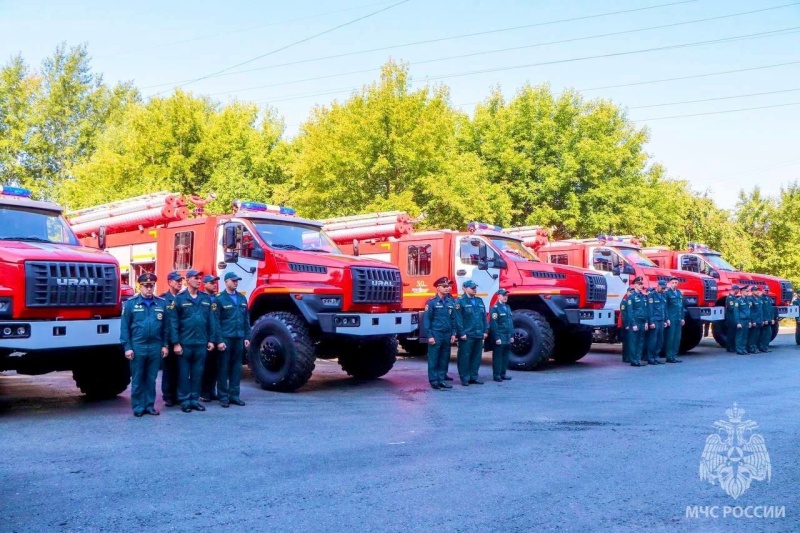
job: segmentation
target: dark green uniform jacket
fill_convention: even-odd
[[[249,340],[250,336],[250,323],[247,300],[245,296],[239,293],[232,295],[225,291],[216,296],[219,318],[219,322],[220,326],[219,337],[224,338],[228,338]]]
[[[660,322],[663,324],[666,320],[666,298],[663,292],[659,293],[656,289],[652,289],[649,295],[648,302],[648,323],[654,325]]]
[[[496,303],[490,310],[490,335],[493,345],[499,339],[503,345],[510,344],[510,340],[514,330],[511,308],[506,304]]]
[[[155,296],[151,299],[152,303],[148,305],[140,293],[126,301],[123,307],[122,317],[123,325],[120,336],[120,341],[125,351],[134,350],[134,345],[145,346],[157,346],[159,350],[168,344],[168,333],[167,322],[165,314],[167,309],[165,300]]]
[[[680,326],[680,320],[684,320],[684,313],[682,292],[678,289],[668,289],[664,293],[666,300],[666,305],[667,319],[671,321],[671,324],[678,320],[678,326]]]
[[[170,317],[170,340],[171,344],[204,345],[210,342],[217,344],[221,342],[218,337],[218,326],[216,314],[216,305],[206,293],[198,292],[197,298],[192,299],[187,289],[176,296],[174,301],[168,308],[168,313]]]
[[[455,302],[455,319],[457,335],[459,337],[466,335],[469,338],[478,339],[482,339],[484,334],[488,332],[488,326],[485,307],[483,302],[479,297],[471,298],[463,295]]]
[[[455,304],[453,299],[447,297],[441,298],[437,295],[430,299],[426,304],[423,316],[423,322],[425,329],[429,336],[442,336],[451,337],[456,334],[455,320],[454,313]]]

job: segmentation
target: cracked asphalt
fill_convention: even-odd
[[[679,365],[636,368],[621,364],[619,346],[594,345],[593,352],[576,364],[527,373],[511,372],[513,381],[435,391],[429,388],[423,358],[402,358],[384,379],[361,383],[342,374],[335,361],[319,361],[312,380],[297,393],[285,394],[261,391],[245,371],[242,394],[246,407],[223,409],[212,403],[204,413],[162,408],[162,416],[132,417],[128,392],[113,400],[91,404],[81,397],[67,372],[32,377],[0,372],[0,531],[195,531],[212,528],[234,531],[752,531],[797,531],[800,514],[800,464],[797,460],[800,350],[787,330],[773,342],[774,353],[731,357],[707,339]],[[736,500],[698,476],[705,440],[735,401],[758,426],[771,458],[771,480],[755,482]],[[783,506],[784,518],[722,517],[724,507]],[[690,506],[718,506],[719,517],[686,517]],[[481,375],[491,378],[490,354],[486,354]]]

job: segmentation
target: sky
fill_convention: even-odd
[[[202,1],[74,2],[0,1],[0,62],[19,54],[34,68],[62,42],[72,45],[87,43],[94,69],[107,83],[132,80],[145,97],[168,94],[177,87],[225,102],[238,99],[271,106],[284,118],[290,138],[315,106],[340,101],[378,77],[380,67],[389,59],[408,63],[414,86],[446,84],[453,104],[468,113],[497,86],[509,99],[525,84],[549,84],[555,93],[575,88],[588,99],[607,98],[627,110],[628,117],[651,133],[646,149],[652,161],[664,164],[670,177],[687,180],[696,192],[707,192],[721,208],[734,208],[740,190],[758,186],[770,196],[800,176],[800,3],[787,0],[628,0],[614,1],[428,0],[297,0],[293,2]]]

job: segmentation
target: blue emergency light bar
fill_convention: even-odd
[[[3,186],[0,189],[0,194],[7,196],[12,196],[26,198],[31,198],[31,191],[27,189],[19,187]]]
[[[473,232],[479,230],[488,230],[500,232],[503,228],[499,226],[481,222],[474,221],[467,224],[468,231]]]
[[[233,204],[235,208],[248,211],[265,212],[270,212],[280,214],[293,216],[296,215],[296,210],[290,207],[271,205],[258,202],[249,201],[235,200]]]

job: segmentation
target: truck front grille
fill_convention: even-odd
[[[704,302],[716,302],[718,295],[718,290],[717,281],[712,278],[703,278],[704,290]]]
[[[784,280],[780,282],[781,292],[781,300],[791,302],[793,299],[794,292],[793,289],[793,285],[790,281]]]
[[[363,267],[352,267],[353,289],[353,303],[400,303],[402,284],[400,272],[396,269]]]
[[[30,261],[25,263],[26,289],[26,306],[31,307],[79,307],[112,306],[117,304],[119,293],[119,272],[115,264]]]
[[[601,275],[585,274],[587,291],[587,302],[605,302],[607,297],[607,285],[605,277]]]

